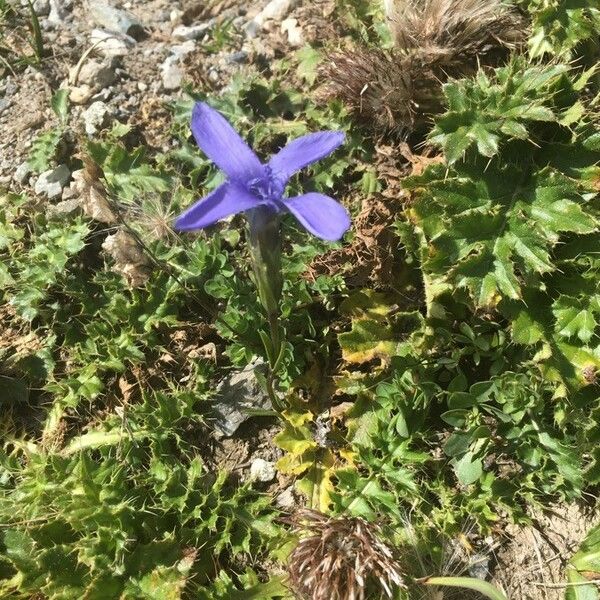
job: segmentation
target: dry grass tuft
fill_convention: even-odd
[[[304,536],[290,556],[289,571],[292,586],[299,597],[308,600],[363,600],[368,597],[394,597],[393,590],[405,586],[399,565],[391,549],[381,541],[377,526],[359,518],[332,518],[313,510],[303,509],[295,517],[295,528],[297,533]]]
[[[462,68],[465,63],[480,61],[486,64],[495,63],[504,57],[506,49],[515,49],[523,40],[523,22],[517,13],[499,0],[397,0],[391,3],[388,14],[389,26],[397,49],[402,52],[417,52],[423,57],[444,64],[448,69]]]
[[[392,0],[386,3],[388,22],[394,42],[394,48],[388,51],[374,48],[358,47],[352,50],[334,53],[322,71],[325,83],[325,95],[342,99],[364,123],[381,132],[402,137],[423,127],[442,107],[442,84],[449,79],[473,74],[479,66],[494,66],[501,63],[510,50],[517,48],[524,41],[525,25],[519,14],[499,0]]]

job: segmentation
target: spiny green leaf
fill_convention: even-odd
[[[594,334],[597,324],[596,320],[589,301],[584,303],[574,298],[562,296],[553,304],[553,312],[556,318],[556,330],[559,335],[568,338],[575,335],[585,343],[589,342]]]

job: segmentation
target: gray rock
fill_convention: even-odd
[[[107,59],[100,61],[94,59],[90,59],[85,61],[78,73],[77,67],[73,67],[70,71],[69,79],[72,83],[80,86],[87,85],[91,88],[96,90],[105,88],[111,85],[116,79],[116,75],[112,60]]]
[[[93,29],[90,35],[90,42],[97,48],[100,53],[106,57],[118,57],[127,55],[131,49],[136,44],[136,40],[129,35],[106,31],[101,29]]]
[[[185,13],[182,10],[178,9],[174,9],[170,11],[169,16],[170,21],[173,25],[177,25],[181,23],[182,18]]]
[[[82,116],[84,123],[86,133],[91,136],[94,135],[100,131],[106,122],[109,112],[109,108],[103,101],[95,101],[83,112]]]
[[[89,8],[92,18],[96,24],[108,30],[125,34],[130,35],[136,39],[142,36],[144,32],[143,27],[139,20],[128,12],[116,8],[110,4],[101,0],[90,0],[89,4]]]
[[[179,66],[179,57],[171,55],[165,60],[161,66],[162,83],[165,90],[176,90],[180,88],[183,80],[183,72]]]
[[[165,90],[176,90],[181,87],[184,73],[180,67],[180,59],[191,52],[195,49],[195,41],[189,40],[170,48],[170,54],[161,65],[162,85]]]
[[[253,20],[260,25],[269,20],[282,21],[291,10],[295,7],[299,0],[271,0]]]
[[[37,195],[46,195],[50,200],[61,196],[63,188],[66,186],[70,179],[71,175],[67,165],[59,165],[58,167],[48,170],[41,174],[35,184],[34,190]]]
[[[247,37],[250,38],[256,38],[260,32],[262,28],[262,24],[254,20],[250,20],[246,25],[244,29]]]
[[[491,557],[485,554],[479,553],[471,555],[468,567],[469,576],[474,578],[484,580],[488,580],[490,577],[490,569]]]
[[[293,18],[289,18],[282,21],[281,25],[281,29],[283,33],[287,33],[288,43],[293,47],[299,47],[303,46],[305,42],[304,38],[303,31],[297,19]]]
[[[250,468],[250,478],[252,481],[267,482],[274,480],[277,474],[274,463],[265,460],[261,458],[257,458],[252,461]]]
[[[0,98],[0,115],[9,107],[11,103],[11,99],[7,98]]]
[[[179,59],[184,56],[195,50],[196,46],[194,40],[190,40],[178,45],[176,45],[171,47],[170,51],[172,55]]]
[[[66,11],[63,3],[59,0],[50,0],[50,9],[48,18],[48,22],[56,26],[64,24],[67,17],[67,11]]]
[[[156,15],[156,21],[160,22],[161,23],[165,23],[170,21],[170,11],[169,11],[165,9],[158,11]]]
[[[27,161],[25,161],[18,166],[14,172],[13,176],[14,180],[21,184],[25,184],[29,177],[32,172],[31,168]]]
[[[179,25],[173,29],[172,37],[178,40],[184,41],[191,40],[196,40],[202,38],[213,25],[214,21],[213,20],[194,26]]]
[[[32,5],[35,12],[38,16],[47,16],[50,11],[50,5],[49,0],[32,0]],[[24,7],[28,7],[28,4],[26,0],[21,0],[21,5]]]
[[[256,409],[268,410],[272,408],[270,400],[259,384],[254,373],[256,369],[264,369],[264,360],[256,359],[241,371],[234,373],[222,381],[217,388],[217,398],[213,408],[215,420],[214,425],[215,435],[220,437],[233,435],[242,423],[252,416],[249,411]]]
[[[80,201],[76,198],[70,198],[59,202],[56,204],[49,204],[46,209],[46,215],[50,218],[58,218],[73,215],[81,211]]]
[[[234,64],[244,64],[248,62],[248,52],[241,50],[233,53],[227,57],[227,62]]]

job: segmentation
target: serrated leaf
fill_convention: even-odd
[[[139,590],[147,600],[180,600],[187,581],[187,576],[178,571],[176,567],[170,567],[160,566],[140,579],[138,583]]]
[[[553,304],[553,310],[556,320],[556,330],[559,335],[567,338],[576,336],[585,343],[589,342],[592,337],[597,326],[597,322],[591,309],[589,301],[584,304],[573,298],[562,296]]]
[[[363,319],[353,323],[351,332],[339,334],[338,338],[342,353],[342,358],[349,363],[365,363],[377,358],[385,360],[389,360],[397,352],[400,341],[390,326],[368,319]]]
[[[308,46],[298,51],[296,55],[299,60],[297,70],[298,75],[311,85],[315,82],[317,74],[317,69],[322,59],[322,54],[317,50]]]

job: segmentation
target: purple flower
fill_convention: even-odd
[[[262,164],[257,156],[226,120],[222,115],[204,103],[196,103],[192,114],[191,129],[198,145],[227,176],[228,180],[207,196],[195,203],[176,219],[175,227],[180,230],[194,230],[204,228],[228,216],[259,207],[266,207],[274,213],[290,212],[309,232],[325,240],[339,240],[350,226],[350,218],[345,208],[335,200],[323,194],[312,192],[289,198],[284,198],[284,191],[291,176],[300,169],[327,156],[343,143],[345,136],[343,132],[329,131],[314,133],[296,139],[280,150],[266,164]]]

